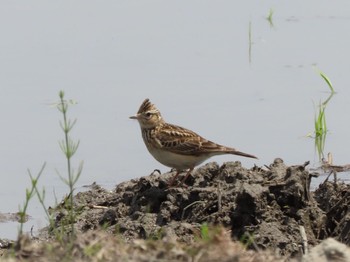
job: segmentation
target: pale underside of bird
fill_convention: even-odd
[[[190,169],[182,181],[184,182],[196,166],[202,163],[209,158],[216,155],[230,154],[253,158],[257,158],[256,156],[239,151],[234,148],[223,146],[206,139],[194,132],[185,128],[171,124],[165,122],[161,115],[160,111],[151,103],[149,99],[145,99],[141,105],[136,115],[129,118],[138,120],[140,125],[143,139],[146,146],[151,155],[159,162],[166,166],[176,169],[177,173],[176,174],[169,184],[171,186],[174,182],[181,171]]]

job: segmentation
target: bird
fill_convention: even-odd
[[[158,108],[147,98],[142,102],[136,115],[131,116],[128,118],[137,120],[140,126],[143,140],[149,152],[157,161],[166,166],[176,170],[176,174],[167,186],[172,186],[181,172],[188,170],[188,172],[180,183],[184,183],[195,167],[199,165],[211,157],[217,155],[230,154],[257,159],[256,156],[239,151],[234,148],[221,145],[204,138],[196,133],[186,128],[168,123],[164,120]]]

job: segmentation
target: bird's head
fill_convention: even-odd
[[[141,128],[153,128],[162,123],[164,123],[164,121],[161,115],[159,110],[155,107],[155,105],[150,102],[149,99],[145,99],[141,105],[136,115],[132,116],[130,116],[130,119],[134,119],[138,120],[139,124],[140,124]]]

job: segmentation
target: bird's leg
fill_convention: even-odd
[[[186,180],[193,170],[195,168],[190,168],[185,177],[181,180],[181,184],[183,184]]]
[[[170,182],[169,184],[168,182],[168,187],[174,186],[173,185],[176,179],[181,172],[182,171],[176,170],[176,174],[175,175]]]

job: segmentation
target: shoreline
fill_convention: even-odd
[[[154,174],[118,184],[114,190],[108,191],[95,184],[91,185],[88,191],[77,193],[74,197],[74,209],[77,215],[73,225],[78,236],[77,241],[90,242],[101,237],[111,242],[120,241],[119,245],[129,250],[128,255],[134,254],[133,261],[141,261],[139,255],[144,255],[135,244],[136,243],[148,249],[148,240],[155,246],[150,254],[158,254],[156,250],[164,254],[163,259],[175,259],[170,251],[169,256],[164,253],[165,243],[182,250],[182,258],[193,257],[186,248],[192,247],[199,252],[209,252],[208,244],[213,250],[212,256],[221,255],[226,258],[233,256],[232,250],[236,250],[242,257],[255,256],[264,252],[267,261],[283,260],[289,258],[300,259],[307,250],[311,250],[327,239],[332,238],[349,246],[349,213],[347,209],[350,204],[350,185],[330,180],[321,184],[315,191],[310,192],[310,179],[315,175],[306,169],[307,163],[288,167],[278,157],[271,165],[262,167],[244,168],[239,161],[227,162],[220,166],[214,161],[196,169],[186,182],[187,186],[167,188],[167,182],[174,173]],[[40,252],[44,260],[46,253],[42,250],[46,242],[57,243],[56,238],[45,228],[39,235],[28,241],[36,246],[31,253]],[[64,201],[53,210],[55,228],[69,232],[67,221],[67,211]],[[114,253],[101,246],[98,252],[103,252],[112,258]],[[231,251],[219,253],[216,248],[222,249],[222,245],[229,245]],[[86,254],[77,251],[75,259],[86,258]],[[17,249],[15,256],[20,254],[21,249]],[[34,259],[30,253],[27,259]],[[206,236],[202,235],[204,231],[208,231]],[[23,248],[31,244],[22,244]],[[92,255],[89,261],[95,261]],[[105,243],[106,248],[111,245]],[[58,257],[63,255],[58,253]]]

